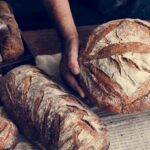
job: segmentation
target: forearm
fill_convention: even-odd
[[[68,85],[78,93],[79,93],[81,97],[84,97],[84,93],[79,84],[77,80],[76,81],[76,76],[78,76],[80,72],[80,70],[78,60],[78,56],[79,44],[78,35],[71,12],[68,0],[43,0],[44,3],[47,10],[53,18],[55,22],[57,28],[62,38],[63,42],[62,41],[63,46],[62,50],[63,50],[62,60],[60,64],[60,72],[63,78],[68,84]]]
[[[77,37],[78,35],[73,19],[70,8],[68,0],[43,0],[44,2],[44,4],[47,10],[53,18],[55,22],[56,26],[60,33],[62,37],[62,38],[67,39]]]

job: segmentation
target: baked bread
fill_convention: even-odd
[[[81,84],[86,93],[88,98],[94,103],[98,106],[103,108],[110,112],[117,113],[129,113],[138,111],[142,111],[146,109],[150,109],[150,22],[144,21],[137,19],[123,19],[109,22],[100,26],[91,34],[89,38],[85,49],[81,52],[80,59],[81,74],[80,77]]]
[[[18,137],[19,133],[18,135],[18,131],[15,125],[10,121],[0,116],[0,150],[12,149],[15,145],[17,141]]]
[[[1,54],[1,50],[3,43],[5,35],[7,35],[8,29],[7,25],[6,24],[4,21],[0,19],[0,62],[3,62],[3,59]]]
[[[100,119],[79,101],[78,99],[64,91],[60,86],[51,80],[39,70],[34,67],[28,65],[24,65],[16,68],[12,70],[4,76],[1,82],[1,99],[4,104],[6,109],[18,125],[23,133],[32,141],[37,143],[40,147],[45,148],[49,150],[85,150],[89,149],[96,150],[108,150],[109,143],[107,135],[107,131],[105,126]]]
[[[0,24],[0,51],[4,61],[9,60],[16,59],[22,55],[24,51],[23,45],[19,28],[18,29],[18,24],[16,22],[12,11],[8,5],[6,1],[2,0],[0,0],[0,21],[1,19]],[[1,34],[1,33],[3,33],[3,37]],[[5,26],[4,24],[5,22]],[[4,28],[1,28],[2,27]]]

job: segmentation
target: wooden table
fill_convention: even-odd
[[[45,29],[43,30],[29,31],[23,32],[23,36],[25,40],[30,48],[32,52],[35,56],[39,54],[53,54],[61,51],[61,46],[59,38],[55,30],[53,29]],[[89,35],[96,26],[85,26],[81,27],[78,27],[78,29],[80,41],[81,44],[84,45]]]

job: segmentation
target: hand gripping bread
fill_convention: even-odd
[[[98,117],[81,104],[78,99],[71,95],[67,93],[57,84],[52,81],[39,70],[31,66],[25,65],[14,69],[8,73],[4,76],[1,85],[1,99],[9,113],[14,119],[20,128],[21,131],[31,140],[37,143],[41,146],[49,150],[86,150],[90,149],[95,150],[108,150],[109,142],[107,138],[107,131],[105,125],[100,121]]]
[[[90,100],[98,106],[104,108],[108,111],[116,113],[129,113],[138,111],[142,111],[146,109],[150,109],[150,23],[137,19],[125,19],[123,20],[118,20],[109,22],[98,27],[90,36],[85,49],[81,53],[80,57],[81,75],[80,74],[81,83]]]
[[[18,135],[18,131],[15,125],[10,121],[0,116],[0,150],[12,149],[15,145],[17,141],[18,137],[19,133]]]
[[[15,20],[13,13],[6,2],[2,0],[0,0],[0,20],[3,20],[1,21],[0,22],[0,51],[4,61],[14,59],[16,59],[22,55],[24,51],[23,44],[21,38],[20,29],[19,31],[18,25]],[[1,26],[4,27],[4,22],[6,25],[6,27],[5,28],[1,28]],[[5,33],[2,37],[1,33]]]

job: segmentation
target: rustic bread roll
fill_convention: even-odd
[[[86,48],[82,52],[80,56],[81,76],[81,83],[90,100],[98,106],[104,108],[108,111],[116,113],[129,113],[138,111],[142,111],[146,109],[150,109],[150,23],[141,20],[127,19],[122,20],[118,20],[109,22],[98,27],[90,36]]]
[[[7,30],[6,30],[5,31],[5,35],[1,36],[1,33],[0,36],[0,51],[2,55],[3,59],[3,60],[7,60],[16,59],[22,55],[24,51],[23,44],[21,38],[20,29],[19,31],[18,25],[15,20],[13,13],[6,2],[2,0],[0,0],[0,18],[7,26]],[[0,34],[2,29],[4,31],[2,27],[1,29],[1,24],[2,22],[0,20]],[[5,28],[6,29],[6,26]]]
[[[10,121],[0,116],[0,150],[12,149],[15,145],[17,141],[18,135],[18,131],[15,125]]]
[[[29,139],[37,143],[41,146],[49,150],[86,150],[90,149],[95,150],[107,150],[109,145],[107,135],[107,131],[105,125],[100,121],[98,117],[86,108],[78,99],[71,95],[67,93],[57,84],[52,81],[39,70],[31,66],[25,65],[14,69],[5,75],[1,83],[1,98],[6,108],[10,113],[20,128],[25,134]]]

